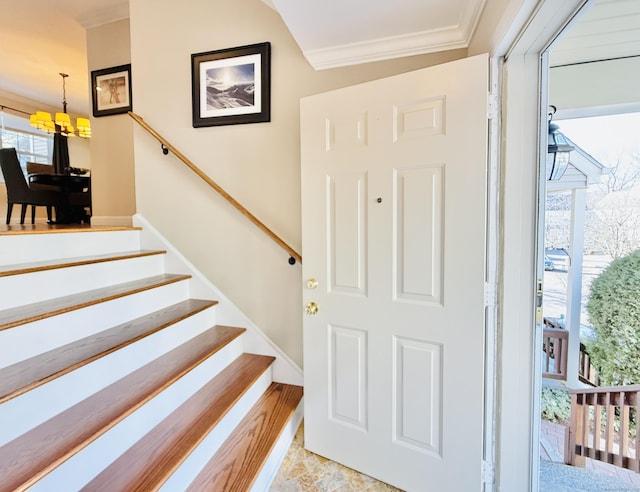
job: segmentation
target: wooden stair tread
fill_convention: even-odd
[[[104,262],[136,258],[161,254],[166,254],[166,251],[143,250],[108,254],[68,258],[9,265],[0,266],[0,277],[30,273],[41,271],[85,265]]]
[[[84,224],[23,224],[19,225],[11,224],[10,225],[0,224],[0,236],[26,235],[35,234],[47,234],[99,232],[126,231],[133,231],[142,230],[142,227],[136,226],[100,226]]]
[[[301,400],[303,391],[302,387],[277,383],[273,383],[240,423],[234,431],[199,474],[187,490],[192,491],[240,492],[249,490],[254,482],[285,426]]]
[[[8,309],[0,311],[0,331],[5,329],[57,315],[129,295],[191,278],[191,275],[169,274],[162,274],[133,281],[93,290]]]
[[[102,491],[109,492],[114,490],[141,491],[158,490],[197,446],[220,421],[256,380],[266,371],[273,361],[274,357],[248,354],[244,353],[182,405],[84,487],[83,491]]]
[[[189,371],[243,333],[244,329],[222,326],[216,326],[197,336],[94,394],[10,442],[0,448],[0,491],[11,491],[17,488],[27,488],[77,452],[89,444]]]
[[[152,313],[73,342],[14,364],[0,370],[0,404],[84,365],[182,320],[216,304],[217,301],[191,299],[167,307]]]

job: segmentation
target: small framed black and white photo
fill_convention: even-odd
[[[265,122],[270,122],[270,42],[256,44],[201,53],[191,54],[192,68],[192,103],[193,127],[200,127]]]
[[[127,64],[93,71],[91,72],[93,111],[93,116],[97,117],[125,113],[132,110],[131,64]]]

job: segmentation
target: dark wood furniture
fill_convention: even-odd
[[[7,211],[6,224],[9,224],[14,204],[21,204],[21,209],[20,224],[24,224],[27,206],[31,204],[31,223],[35,223],[35,206],[46,206],[49,220],[51,220],[51,212],[53,206],[57,206],[65,200],[63,194],[57,191],[31,189],[28,184],[21,168],[17,153],[15,148],[0,149],[0,165],[7,190]]]
[[[61,192],[64,196],[64,200],[56,208],[56,219],[55,223],[62,224],[82,223],[83,222],[88,223],[91,215],[91,178],[87,176],[81,176],[61,174],[30,174],[29,179],[31,184],[54,186],[59,187]]]

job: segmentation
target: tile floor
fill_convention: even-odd
[[[304,428],[302,424],[298,430],[278,473],[272,484],[269,492],[401,492],[400,490],[305,450],[303,446],[303,436]],[[587,459],[586,468],[566,467],[562,464],[562,452],[564,445],[564,427],[543,421],[541,441],[541,492],[562,492],[578,490],[592,490],[600,492],[612,490],[640,490],[640,475],[611,465]],[[596,485],[587,487],[589,479],[595,484],[601,477],[609,486]],[[615,483],[621,486],[616,488]],[[553,466],[561,468],[556,470]],[[572,485],[567,486],[564,482]]]
[[[270,492],[347,492],[351,491],[384,492],[401,492],[400,490],[312,453],[303,448],[303,438],[304,426],[301,424],[276,477],[271,485]]]

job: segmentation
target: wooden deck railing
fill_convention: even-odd
[[[543,377],[567,381],[568,342],[569,336],[569,331],[559,323],[548,318],[544,318],[543,343]],[[598,378],[597,369],[591,363],[590,357],[584,344],[580,343],[578,377],[581,382],[594,386],[598,386]]]
[[[289,263],[293,265],[297,261],[302,263],[302,256],[298,253],[283,240],[272,231],[207,175],[149,125],[145,122],[143,118],[135,113],[129,112],[128,114],[143,128],[161,143],[163,151],[166,155],[169,151],[172,153],[225,199],[235,208],[243,214],[269,237],[290,255]]]
[[[640,385],[626,386],[594,388],[578,390],[569,390],[571,397],[571,416],[566,438],[565,464],[583,466],[586,457],[605,462],[640,473],[640,439],[630,437],[629,429],[637,423],[640,406]]]
[[[545,327],[543,331],[543,377],[562,380],[566,381],[567,377],[568,337],[569,335],[567,329],[551,327],[547,324],[545,319]]]
[[[599,383],[598,373],[596,367],[592,363],[589,355],[584,344],[580,343],[579,366],[579,380],[584,383],[596,387]]]

